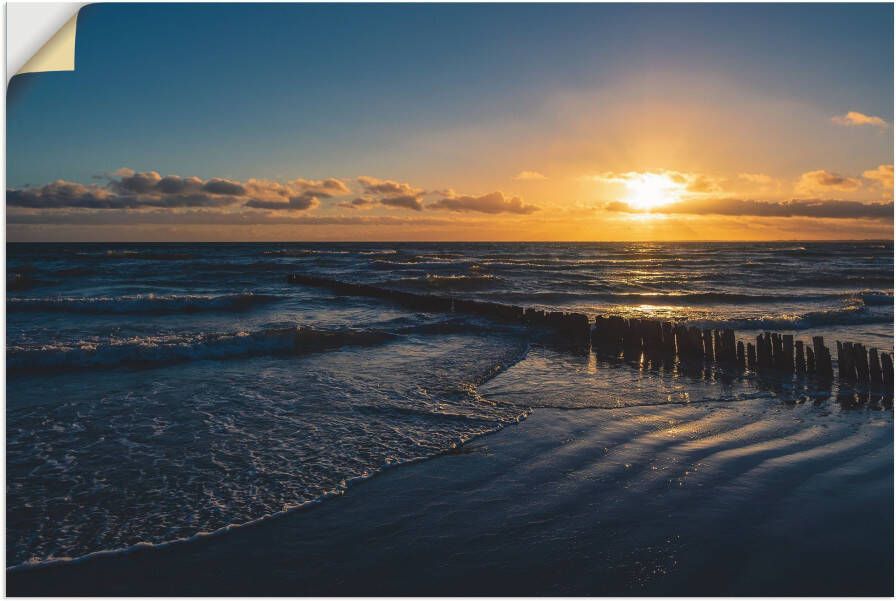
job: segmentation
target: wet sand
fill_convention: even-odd
[[[789,405],[773,399],[613,409],[535,409],[525,422],[471,442],[458,453],[392,469],[350,487],[346,495],[222,535],[164,547],[7,572],[8,595],[601,595],[893,595],[893,411],[842,409],[833,401]]]

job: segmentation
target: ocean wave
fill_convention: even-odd
[[[584,286],[579,290],[508,291],[496,293],[495,297],[506,302],[531,302],[538,303],[563,302],[600,302],[609,305],[647,305],[670,306],[717,305],[752,305],[795,304],[820,301],[839,302],[846,301],[871,305],[885,305],[893,303],[893,296],[886,293],[869,292],[865,293],[801,294],[757,294],[726,292],[611,292],[606,289],[614,287],[598,282]]]
[[[743,318],[728,320],[702,320],[698,323],[704,323],[719,327],[726,327],[738,330],[805,330],[822,327],[858,325],[880,323],[893,323],[893,313],[870,310],[863,302],[859,301],[840,308],[810,312],[799,314],[790,314]]]
[[[263,251],[262,255],[275,256],[298,257],[304,257],[318,255],[342,255],[351,254],[353,251],[343,250],[302,249],[274,249],[276,250]]]
[[[893,306],[894,302],[894,297],[892,293],[864,292],[858,295],[858,297],[866,306]]]
[[[785,276],[780,278],[781,284],[789,286],[804,286],[808,288],[859,288],[863,287],[876,288],[892,288],[894,282],[892,274],[888,275],[876,272],[868,275],[842,274],[840,273],[820,274],[802,277],[789,278]]]
[[[327,350],[350,345],[375,345],[391,339],[395,336],[387,332],[363,330],[318,330],[302,327],[257,330],[248,332],[153,336],[101,341],[86,341],[70,344],[63,343],[42,345],[12,346],[7,349],[7,368],[8,372],[39,371],[53,369],[83,369],[128,366],[149,366],[198,360],[242,358],[255,356],[290,355]]]
[[[710,292],[664,293],[639,292],[637,293],[615,293],[598,295],[607,300],[632,301],[637,301],[641,304],[663,304],[667,305],[688,304],[761,304],[794,303],[845,300],[866,305],[882,306],[894,303],[892,294],[873,292],[864,292],[857,295],[848,293],[822,294],[806,294],[802,293],[780,294],[762,294]]]
[[[266,294],[256,294],[251,292],[219,295],[159,295],[155,294],[100,297],[11,298],[7,300],[7,311],[12,312],[61,312],[107,314],[142,313],[156,314],[169,313],[184,313],[208,311],[244,311],[256,306],[281,300],[279,296]]]
[[[196,254],[190,253],[160,252],[154,251],[116,249],[104,251],[100,256],[112,259],[131,259],[154,260],[187,260],[196,258]],[[94,253],[76,253],[82,256],[98,256]]]
[[[424,276],[404,278],[383,282],[382,285],[392,286],[422,288],[437,290],[447,289],[454,290],[466,290],[479,289],[493,286],[502,280],[498,276],[477,273],[471,274],[437,274],[429,273]]]

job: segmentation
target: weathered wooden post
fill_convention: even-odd
[[[662,327],[663,349],[664,353],[667,357],[671,357],[675,355],[675,338],[673,324],[667,321],[668,322],[663,322]]]
[[[883,390],[885,395],[892,396],[894,391],[894,370],[892,357],[889,353],[883,352],[880,357],[882,368]]]
[[[813,376],[816,372],[816,363],[813,349],[810,347],[806,347],[806,373]]]
[[[806,361],[804,351],[804,343],[799,340],[795,342],[795,370],[797,374],[802,374],[806,373]]]
[[[737,341],[737,349],[736,354],[737,364],[738,368],[744,368],[746,363],[745,350],[744,343],[741,341]]]
[[[688,332],[690,341],[691,354],[694,359],[702,359],[704,355],[702,340],[702,334],[699,328],[692,326],[688,328]]]
[[[638,320],[634,319],[629,319],[625,321],[625,331],[623,339],[623,351],[626,358],[630,360],[640,357],[642,350],[642,342]]]
[[[870,370],[869,368],[867,352],[863,344],[853,343],[852,348],[853,363],[856,369],[856,377],[859,382],[866,385],[870,383]]]
[[[851,349],[846,348],[848,343],[843,343],[840,341],[836,341],[838,364],[838,376],[841,381],[852,381],[854,372],[850,367],[851,353]]]
[[[872,388],[879,389],[883,386],[883,376],[881,368],[881,364],[877,348],[871,348],[869,351],[869,377]]]
[[[759,334],[756,338],[757,366],[760,369],[764,369],[768,367],[768,361],[769,361],[766,349],[765,338],[765,334]]]
[[[645,345],[648,356],[655,359],[661,356],[662,352],[662,328],[661,323],[657,320],[652,319],[647,321],[646,322],[646,334]]]
[[[757,357],[756,348],[753,343],[747,343],[747,364],[750,369],[755,369],[757,365]]]
[[[782,349],[780,337],[779,333],[773,332],[771,335],[771,345],[772,343],[771,356],[772,366],[777,369],[780,365],[782,353]]]
[[[711,362],[717,360],[715,347],[713,343],[712,329],[707,328],[702,330],[702,345],[704,354],[707,360]]]
[[[813,346],[815,358],[816,372],[817,376],[826,380],[833,379],[833,372],[831,356],[829,351],[824,345],[823,336],[813,336]]]
[[[676,342],[676,351],[679,358],[684,357],[686,352],[686,328],[680,324],[676,324],[674,328],[674,335]]]
[[[782,335],[782,350],[783,348],[781,363],[780,365],[781,369],[788,373],[792,373],[794,369],[794,342],[793,335]]]

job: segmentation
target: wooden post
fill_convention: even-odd
[[[855,380],[853,376],[854,372],[850,367],[851,357],[851,349],[847,348],[847,343],[843,343],[840,341],[836,341],[838,364],[838,376],[841,381],[850,381]]]
[[[713,341],[712,329],[702,329],[702,343],[705,357],[711,362],[717,360],[716,351]]]
[[[892,396],[894,391],[894,369],[891,354],[883,352],[880,356],[882,368],[883,389],[884,395]]]
[[[736,352],[737,366],[741,369],[745,367],[745,349],[743,341],[737,341]]]
[[[772,332],[772,366],[776,369],[781,368],[781,335],[776,332]]]
[[[725,329],[723,332],[723,343],[725,347],[725,358],[730,363],[737,363],[738,358],[737,351],[737,347],[735,335],[733,329]]]
[[[806,361],[804,353],[804,343],[801,341],[795,341],[795,369],[796,373],[801,374],[806,373]]]
[[[780,368],[788,373],[792,373],[794,369],[794,341],[792,335],[782,335],[782,348],[783,350],[781,363]]]
[[[662,326],[663,342],[664,354],[671,357],[675,355],[675,339],[673,325],[671,322],[663,322]]]
[[[865,347],[858,343],[853,343],[852,350],[853,363],[856,369],[856,377],[859,382],[867,385],[870,381],[870,372],[867,353]]]
[[[685,354],[685,344],[686,346],[685,335],[686,331],[684,326],[680,324],[676,324],[674,329],[674,333],[676,344],[676,352],[679,357],[683,357]]]
[[[756,348],[753,343],[747,343],[747,366],[751,369],[755,369],[757,365],[757,357]]]
[[[813,346],[815,358],[816,374],[821,378],[828,380],[832,379],[833,375],[831,356],[829,351],[824,345],[824,341],[822,336],[813,336]]]
[[[806,347],[806,370],[807,374],[811,375],[815,374],[816,370],[816,363],[813,349],[810,347]]]
[[[883,377],[880,360],[877,348],[871,348],[869,351],[869,377],[872,388],[879,389],[883,386]]]
[[[756,338],[757,364],[757,368],[763,369],[767,368],[769,363],[769,359],[766,348],[765,338],[765,334],[759,334]]]
[[[853,353],[853,343],[837,341],[838,367],[838,376],[841,381],[850,382],[856,381],[856,368]]]
[[[694,326],[688,327],[690,350],[691,348],[691,356],[695,359],[702,359],[704,355],[702,341],[702,337],[700,329]]]

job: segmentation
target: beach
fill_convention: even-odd
[[[783,405],[765,402],[579,411],[539,409],[520,424],[472,442],[460,452],[386,471],[323,503],[217,536],[157,549],[145,549],[7,574],[8,594],[79,595],[113,594],[178,595],[510,595],[891,595],[893,588],[893,478],[892,413],[846,412],[826,404]]]

